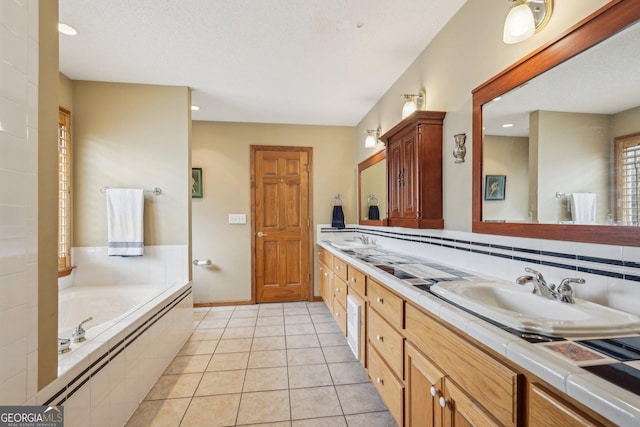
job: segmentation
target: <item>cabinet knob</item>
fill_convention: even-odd
[[[441,396],[439,399],[439,403],[442,408],[446,408],[447,404],[448,404],[447,400],[443,397]]]
[[[324,274],[325,277],[328,277],[328,273],[326,271]]]
[[[377,341],[381,342],[383,341],[383,337],[379,335],[376,336]]]
[[[357,283],[357,280],[354,276],[353,278],[352,276],[351,281],[355,283],[356,281]]]
[[[435,386],[432,385],[430,388],[430,394],[433,396],[431,397],[436,397],[439,393]]]
[[[340,291],[339,288],[336,288],[336,292],[339,292]]]
[[[336,270],[340,270],[340,266],[338,264],[336,267]]]
[[[381,297],[377,297],[376,300],[377,303],[382,304],[384,303],[384,301]]]
[[[340,313],[338,312],[336,312],[335,315],[336,317],[340,317]]]
[[[379,377],[377,377],[377,380],[376,380],[378,384],[383,385],[384,383],[383,379]]]

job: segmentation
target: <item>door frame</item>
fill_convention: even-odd
[[[256,187],[255,169],[256,165],[256,153],[259,151],[301,152],[306,152],[308,157],[308,213],[309,217],[308,238],[309,273],[308,294],[308,301],[314,301],[315,295],[315,276],[314,272],[315,260],[313,249],[315,244],[314,240],[313,201],[313,147],[289,146],[250,145],[250,200],[251,232],[251,303],[255,305],[257,301],[256,268],[255,250],[256,242],[256,223],[255,219],[256,207],[255,199]]]

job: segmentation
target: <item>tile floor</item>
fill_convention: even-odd
[[[151,390],[128,422],[126,427],[187,426],[229,426],[244,425],[284,427],[324,427],[343,426],[390,427],[396,424],[365,372],[348,347],[345,339],[324,303],[293,303],[201,308],[194,309],[194,333]]]

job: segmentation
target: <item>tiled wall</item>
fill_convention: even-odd
[[[525,274],[524,268],[529,267],[540,271],[548,282],[557,284],[565,277],[580,277],[586,280],[585,284],[574,286],[576,296],[615,308],[640,315],[640,247],[630,247],[499,236],[446,230],[422,230],[388,227],[372,227],[353,225],[343,230],[337,230],[327,226],[318,226],[318,240],[339,240],[353,237],[357,233],[364,233],[376,239],[377,244],[389,249],[410,253],[491,277],[513,282],[519,276]]]
[[[38,90],[38,2],[34,0],[1,0],[0,5],[0,153],[0,187],[0,325],[0,384],[0,404],[21,404],[35,402],[37,387],[37,241],[37,171],[38,116],[37,112]]]

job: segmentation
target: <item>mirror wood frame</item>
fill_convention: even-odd
[[[367,225],[380,226],[386,225],[386,211],[385,214],[385,219],[377,220],[362,220],[362,205],[361,201],[362,183],[362,172],[366,169],[382,161],[386,161],[386,149],[383,149],[364,160],[358,164],[358,218],[359,224],[363,225]]]
[[[536,50],[472,91],[473,97],[473,168],[472,231],[476,233],[606,244],[633,246],[640,246],[640,227],[596,225],[532,224],[482,222],[482,155],[483,151],[482,110],[483,105],[582,52],[640,20],[640,0],[614,0],[569,29],[560,37]]]

